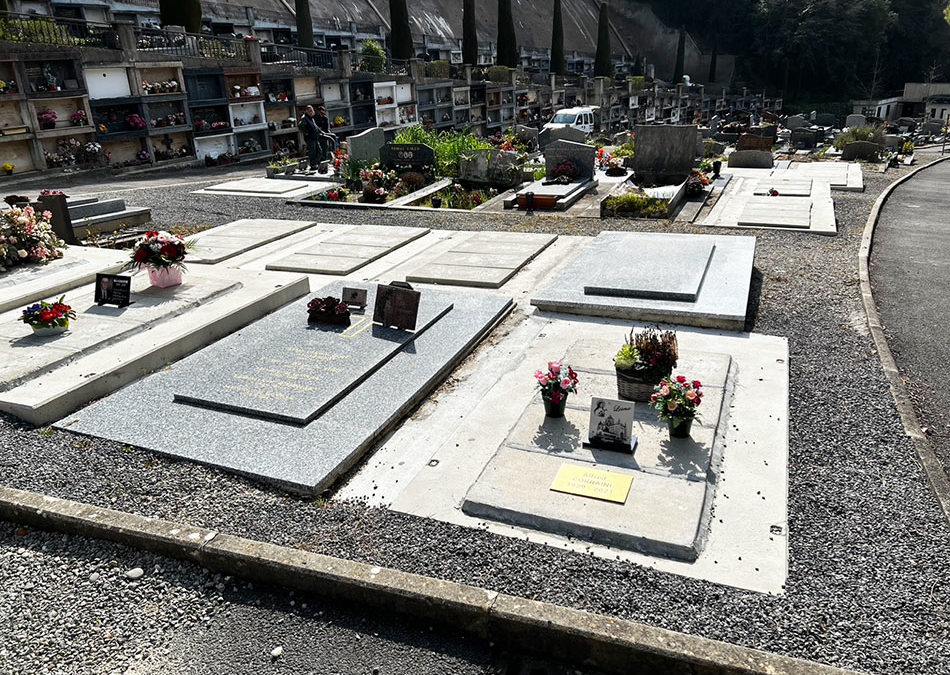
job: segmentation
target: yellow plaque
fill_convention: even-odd
[[[626,500],[634,477],[630,475],[612,473],[607,471],[570,464],[564,464],[560,468],[549,490],[624,504]]]

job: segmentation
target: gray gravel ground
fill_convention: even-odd
[[[578,672],[504,652],[477,639],[436,629],[434,625],[384,613],[360,614],[308,594],[261,586],[209,572],[198,566],[104,542],[26,529],[0,521],[0,672],[11,675],[115,673],[129,675],[169,674],[192,675],[283,673],[331,675],[369,674],[378,675],[583,675]]]
[[[228,474],[109,442],[79,438],[64,432],[34,430],[6,418],[0,421],[0,465],[7,485],[223,530],[227,532],[489,588],[834,665],[879,673],[950,674],[950,526],[942,519],[902,428],[865,324],[857,278],[857,249],[871,204],[882,189],[907,169],[867,174],[864,194],[835,193],[840,236],[832,238],[759,230],[749,329],[790,339],[790,403],[789,576],[784,596],[762,595],[427,520],[352,503],[302,501]],[[115,194],[137,205],[152,205],[156,221],[163,226],[180,222],[221,224],[240,217],[263,216],[365,223],[367,215],[287,206],[273,200],[197,196],[168,185]],[[691,225],[543,217],[432,216],[398,212],[386,215],[386,224],[462,228],[524,229],[594,235],[599,229],[702,231]]]

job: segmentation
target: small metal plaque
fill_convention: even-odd
[[[378,285],[376,293],[373,321],[384,326],[391,326],[403,330],[415,330],[421,293],[410,288],[403,287],[409,285],[404,283],[400,285]]]
[[[633,476],[629,475],[613,473],[607,471],[571,464],[564,464],[560,468],[549,490],[623,504],[626,500],[633,481]]]
[[[95,293],[94,298],[97,305],[115,305],[118,307],[125,307],[130,304],[131,282],[131,276],[106,274],[100,273],[96,275]]]
[[[365,308],[367,304],[367,290],[358,288],[347,287],[343,286],[341,293],[343,302],[349,306],[354,307]]]

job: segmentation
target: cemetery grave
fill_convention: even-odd
[[[415,330],[402,330],[375,323],[376,284],[339,281],[320,289],[315,295],[341,297],[345,285],[367,291],[367,307],[363,310],[352,308],[351,325],[307,324],[308,297],[294,302],[179,362],[174,369],[157,372],[61,421],[58,425],[76,432],[128,442],[164,454],[209,464],[276,484],[291,491],[316,496],[329,486],[454,368],[513,307],[510,297],[456,293],[427,289],[421,293]],[[182,433],[170,438],[163,420],[175,418]]]
[[[546,286],[533,292],[531,304],[544,311],[741,330],[745,324],[756,239],[749,237],[639,233],[603,232],[596,237]]]
[[[546,178],[531,183],[517,191],[515,195],[504,200],[504,207],[508,209],[517,208],[528,211],[536,209],[565,211],[597,186],[594,163],[595,149],[583,143],[561,140],[556,140],[544,147]]]
[[[252,177],[237,180],[233,180],[196,190],[193,194],[200,194],[251,197],[278,198],[287,200],[301,198],[311,194],[319,188],[314,184],[302,184],[296,181],[274,180]]]
[[[421,228],[364,225],[340,232],[300,250],[286,257],[268,263],[265,269],[302,272],[314,274],[345,275],[355,271],[405,245],[427,234],[430,230]]]
[[[215,264],[231,258],[247,251],[318,225],[311,221],[303,221],[268,219],[242,219],[190,236],[188,239],[195,244],[193,255],[189,256],[189,262],[203,264]]]

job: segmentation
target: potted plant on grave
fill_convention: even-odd
[[[692,422],[700,416],[697,410],[703,400],[702,383],[698,380],[688,381],[685,376],[679,375],[675,379],[669,378],[663,379],[656,386],[650,398],[650,406],[659,412],[658,421],[668,421],[670,438],[686,438],[690,436]]]
[[[267,164],[266,169],[266,178],[273,178],[278,172],[282,170],[282,163],[278,160],[272,160]]]
[[[308,324],[323,323],[346,326],[350,326],[350,314],[349,307],[338,298],[332,296],[328,296],[323,298],[318,297],[311,300],[308,304]]]
[[[571,367],[556,361],[548,362],[546,371],[537,370],[534,376],[541,393],[546,417],[564,417],[567,399],[570,393],[576,393],[578,381],[578,377]]]
[[[54,233],[50,220],[52,214],[48,210],[38,214],[29,204],[29,197],[12,195],[3,200],[11,204],[11,208],[0,213],[0,273],[17,265],[28,263],[38,263],[43,264],[62,257],[66,244]],[[23,201],[27,202],[25,206],[19,206]]]
[[[76,318],[76,313],[70,306],[64,303],[64,295],[58,301],[51,303],[42,301],[23,309],[20,320],[31,327],[36,336],[48,336],[63,333],[68,329],[70,320]]]
[[[151,284],[156,287],[163,288],[175,286],[182,283],[182,273],[185,269],[184,262],[187,250],[192,247],[192,243],[184,241],[181,237],[165,231],[147,231],[144,236],[137,241],[131,252],[131,260],[124,266],[122,270],[147,268]]]
[[[678,360],[678,346],[675,331],[661,331],[655,328],[651,328],[636,332],[633,328],[614,358],[619,398],[629,400],[644,402],[649,400],[657,382],[669,377]]]
[[[0,168],[4,173],[6,175],[12,175],[15,168],[15,164],[8,162],[4,162],[0,167]]]
[[[55,128],[56,123],[58,119],[58,115],[53,109],[46,108],[38,113],[37,115],[40,128],[46,130]]]
[[[88,121],[87,116],[85,111],[81,109],[77,109],[74,113],[71,114],[69,119],[71,124],[74,126],[82,126],[86,125]]]

